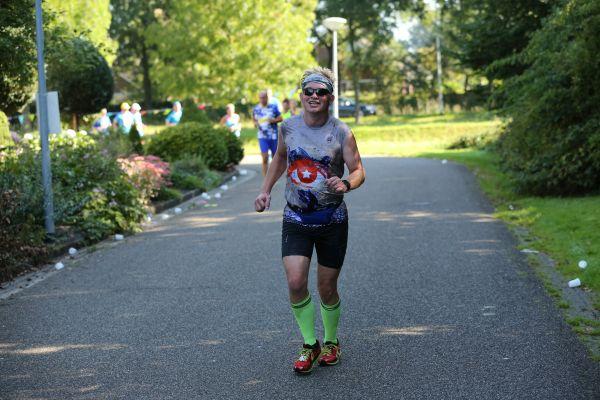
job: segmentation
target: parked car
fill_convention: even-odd
[[[355,111],[356,109],[355,105],[355,101],[352,99],[340,97],[339,100],[339,117],[350,117],[355,115]],[[376,109],[375,105],[365,104],[360,104],[360,115],[368,116],[369,115],[376,115]]]

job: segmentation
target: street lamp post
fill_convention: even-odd
[[[334,105],[333,109],[334,117],[339,118],[338,96],[338,84],[339,80],[338,73],[337,50],[337,31],[341,29],[346,23],[346,19],[339,17],[330,17],[323,20],[323,25],[328,29],[332,31],[333,35],[333,48],[332,67],[335,79],[334,86]]]

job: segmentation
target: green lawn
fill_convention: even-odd
[[[444,149],[451,143],[463,136],[474,136],[484,134],[494,134],[500,125],[500,120],[487,113],[458,113],[445,116],[433,115],[377,116],[364,117],[358,126],[354,124],[353,118],[342,118],[351,128],[356,136],[361,155],[415,156],[423,152],[439,149]],[[244,143],[245,154],[259,154],[256,131],[251,124],[244,124],[241,137]]]

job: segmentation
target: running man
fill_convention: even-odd
[[[277,123],[282,121],[281,114],[277,105],[269,103],[269,96],[267,91],[261,91],[259,94],[259,104],[254,107],[253,114],[254,126],[258,129],[258,140],[262,157],[262,173],[264,177],[267,173],[269,158],[269,151],[271,152],[271,156],[274,157],[277,150],[277,146],[278,130]]]
[[[294,363],[294,372],[309,373],[316,362],[324,366],[337,364],[341,356],[340,345],[337,335],[337,327],[341,312],[341,303],[337,288],[337,283],[346,252],[348,229],[348,214],[343,198],[345,193],[360,187],[366,178],[355,139],[352,132],[345,123],[329,115],[329,107],[333,100],[333,74],[329,69],[318,67],[304,72],[301,83],[302,91],[300,97],[305,113],[285,120],[281,126],[277,150],[255,202],[255,210],[260,213],[269,208],[271,200],[271,189],[282,174],[287,171],[287,180],[285,194],[287,205],[284,210],[282,232],[282,258],[287,280],[292,311],[304,340],[304,345]],[[321,313],[324,329],[324,341],[322,350],[315,334],[315,306],[307,287],[309,270],[313,249],[316,248],[318,264],[318,286]],[[349,175],[343,180],[344,164],[348,167]]]

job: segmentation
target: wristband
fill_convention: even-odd
[[[350,181],[343,179],[345,180],[341,180],[341,182],[345,185],[347,190],[345,191],[348,192],[351,190],[351,186],[349,182]]]

